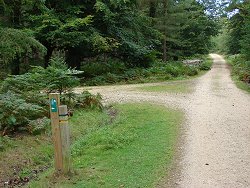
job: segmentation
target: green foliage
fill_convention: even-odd
[[[15,144],[13,140],[7,136],[0,136],[0,152],[2,152],[6,150],[7,148],[11,147]]]
[[[6,132],[6,131],[10,132],[15,131],[22,131],[20,130],[24,125],[28,126],[29,122],[45,115],[45,109],[38,105],[30,103],[21,98],[21,96],[10,91],[8,92],[0,95],[0,130],[3,131],[3,136]]]
[[[241,55],[234,55],[229,57],[229,61],[232,66],[232,72],[233,76],[236,76],[238,80],[242,81],[248,84],[249,87],[250,81],[250,61],[247,61],[245,57]]]
[[[243,26],[244,33],[244,37],[243,35],[241,42],[240,40],[241,47],[241,51],[245,56],[248,61],[250,61],[250,44],[249,46],[250,42],[250,2],[248,2],[247,4],[246,2],[245,8],[244,6],[246,12],[246,16],[244,18],[244,28]]]
[[[196,54],[208,54],[209,50],[211,47],[211,36],[214,36],[218,34],[218,25],[215,20],[212,19],[207,16],[204,12],[204,8],[203,6],[198,4],[197,2],[193,1],[191,8],[192,13],[187,16],[188,19],[186,23],[181,31],[181,37],[184,49],[184,56],[192,56]]]
[[[50,61],[50,65],[47,69],[40,67],[36,67],[30,72],[22,75],[10,76],[6,79],[5,79],[1,85],[0,96],[0,131],[3,131],[3,134],[9,132],[19,131],[23,129],[32,133],[37,134],[45,130],[48,126],[48,119],[45,117],[48,116],[48,97],[46,93],[54,92],[67,93],[71,92],[72,88],[78,85],[79,79],[74,76],[80,72],[73,69],[68,69],[64,59],[59,56],[54,56]],[[79,98],[83,95],[78,96],[79,100],[76,102],[81,102],[82,107],[83,105],[92,107],[96,105],[97,107],[97,101],[100,107],[100,100],[94,100],[96,98],[91,98],[91,94],[85,96],[84,100]]]
[[[215,19],[212,19],[209,15],[205,13],[206,8],[208,8],[206,3],[201,3],[197,1],[193,0],[189,0],[179,1],[170,0],[168,1],[140,1],[142,6],[145,10],[154,20],[153,24],[156,29],[160,31],[162,35],[161,39],[163,44],[162,49],[157,48],[163,52],[163,59],[164,61],[173,59],[177,59],[182,57],[191,56],[198,53],[201,54],[206,54],[211,46],[210,41],[211,36],[217,35],[218,30],[218,26]]]
[[[65,104],[71,109],[94,109],[103,110],[103,106],[101,102],[102,98],[100,94],[94,95],[87,91],[85,91],[80,94],[76,94],[71,92],[65,94],[61,96],[61,101]]]
[[[65,63],[63,58],[59,57],[55,56],[57,57],[53,57],[50,61],[51,62],[49,67],[45,69],[46,68],[38,67],[34,67],[30,73],[22,74],[24,75],[11,76],[9,77],[3,82],[2,91],[7,92],[5,91],[11,90],[18,93],[24,93],[30,91],[39,91],[43,90],[47,92],[47,93],[56,92],[62,93],[68,91],[79,84],[79,79],[74,76],[74,75],[79,73],[80,72],[73,70],[75,69],[68,69],[66,63]]]
[[[81,66],[81,70],[83,71],[83,76],[89,78],[90,78],[104,74],[111,73],[116,74],[120,74],[126,70],[127,68],[125,64],[125,63],[118,59],[112,59],[110,58],[106,60],[98,59],[93,61],[89,61],[85,63]]]
[[[46,48],[38,41],[29,34],[29,31],[23,31],[15,29],[9,28],[0,28],[0,63],[9,63],[12,61],[17,58],[22,58],[23,56],[30,57],[34,55],[39,55],[40,57],[44,55],[46,51]]]
[[[229,47],[228,43],[230,35],[229,37],[228,25],[228,21],[227,18],[221,18],[219,22],[219,24],[221,28],[217,36],[212,37],[212,47],[211,51],[215,53],[220,53],[225,54],[229,52]]]
[[[245,54],[246,58],[250,61],[249,48],[249,43],[250,29],[249,24],[250,24],[249,20],[250,16],[250,3],[248,0],[245,0],[241,1],[232,1],[228,9],[228,11],[235,11],[235,14],[230,18],[228,28],[229,36],[227,40],[228,52],[228,54],[237,54],[241,53]]]
[[[243,18],[240,14],[236,14],[230,19],[229,28],[229,37],[227,42],[228,48],[228,53],[231,54],[236,54],[240,53],[241,46],[240,45],[240,40],[242,39],[243,35],[243,28],[244,24],[243,22]]]
[[[206,58],[205,58],[203,62],[200,64],[198,68],[203,71],[207,71],[211,69],[213,63],[212,59]]]
[[[147,85],[140,87],[137,88],[138,90],[148,92],[153,92],[176,93],[191,93],[193,90],[192,84],[188,83],[184,81],[181,81],[177,80],[179,81],[169,82],[165,82],[158,85],[148,86]]]
[[[118,49],[116,50],[117,54],[121,56],[124,61],[128,62],[132,66],[142,66],[147,67],[151,62],[149,55],[155,50],[155,46],[159,45],[160,34],[154,29],[150,26],[151,20],[143,14],[139,12],[132,6],[133,2],[131,1],[124,1],[122,7],[121,5],[113,6],[112,1],[105,3],[100,1],[95,5],[97,12],[97,17],[98,23],[103,22],[106,28],[108,28],[107,33],[115,38],[120,44]]]
[[[80,69],[81,65],[87,63],[82,60],[103,57],[103,62],[108,63],[110,59],[118,59],[126,64],[128,68],[140,67],[149,68],[161,55],[162,50],[165,57],[168,54],[168,60],[175,59],[180,59],[184,56],[188,56],[198,53],[202,54],[207,53],[210,46],[210,37],[216,34],[218,28],[215,21],[209,15],[205,14],[205,10],[211,10],[207,6],[214,5],[214,3],[198,2],[194,0],[190,0],[176,1],[172,0],[166,1],[105,0],[89,1],[71,1],[65,0],[61,1],[53,0],[42,1],[30,0],[20,0],[0,1],[1,10],[0,17],[4,21],[3,28],[7,25],[12,28],[19,28],[7,31],[14,32],[21,50],[17,55],[10,50],[3,50],[5,53],[5,58],[10,57],[9,61],[15,60],[20,63],[25,62],[23,58],[27,56],[26,52],[31,54],[31,48],[41,51],[39,44],[43,44],[47,49],[47,53],[44,58],[44,64],[47,68],[51,54],[56,50],[66,50],[66,62],[69,67]],[[22,36],[27,29],[35,36],[36,40],[32,40],[32,35]],[[15,67],[16,62],[12,62],[11,67]],[[21,71],[16,70],[17,74]],[[162,41],[164,44],[162,48]]]
[[[74,75],[79,74],[79,72],[74,70],[75,69],[68,69],[66,64],[62,58],[58,57],[55,57],[51,59],[51,61],[50,66],[46,69],[40,67],[32,71],[35,73],[40,73],[41,76],[43,80],[42,82],[47,86],[45,88],[48,93],[54,92],[58,92],[61,94],[64,92],[69,92],[71,89],[79,84],[79,79],[74,76]]]
[[[83,84],[90,85],[100,85],[120,83],[131,83],[161,81],[185,77],[198,75],[199,71],[206,70],[210,70],[212,63],[212,61],[205,59],[201,65],[197,66],[187,66],[180,62],[166,62],[168,63],[160,62],[154,63],[151,67],[146,69],[144,68],[133,68],[127,69],[122,72],[118,71],[120,66],[114,67],[113,71],[107,73],[102,71],[97,68],[99,75],[97,76],[92,75],[90,79],[85,79]],[[93,74],[95,72],[94,68],[96,64],[90,65],[88,65],[89,70],[93,70]]]
[[[46,131],[46,129],[47,131],[50,125],[50,119],[46,117],[41,117],[43,118],[39,118],[34,120],[29,121],[28,128],[29,132],[33,134],[34,135],[38,135]]]

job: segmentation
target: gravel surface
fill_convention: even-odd
[[[144,86],[168,84],[169,83],[146,84],[115,86],[109,86],[86,88],[79,88],[75,90],[78,92],[87,89],[95,93],[100,92],[104,97],[104,102],[109,103],[115,102],[142,101],[148,101],[183,110],[186,115],[186,121],[183,125],[181,140],[178,147],[178,156],[176,156],[171,174],[166,179],[159,183],[158,187],[210,188],[246,188],[250,187],[250,95],[236,87],[230,77],[230,72],[224,59],[220,56],[215,54],[210,54],[214,61],[213,69],[203,76],[193,80],[179,81],[182,82],[191,82],[195,88],[194,92],[189,94],[157,93],[136,91],[136,87]]]

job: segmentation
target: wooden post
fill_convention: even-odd
[[[58,109],[60,104],[60,95],[57,93],[52,93],[50,94],[49,94],[50,112],[51,119],[52,133],[53,141],[55,150],[54,154],[55,158],[55,168],[57,171],[61,171],[63,168],[62,149],[61,134],[59,126],[59,113]]]
[[[70,173],[71,169],[70,150],[70,132],[68,122],[68,112],[67,107],[66,105],[63,105],[59,106],[59,124],[61,137],[62,147],[62,156],[63,166],[62,170],[64,174],[66,174]]]

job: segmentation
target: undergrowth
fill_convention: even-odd
[[[96,62],[92,64],[87,64],[82,67],[82,69],[84,72],[85,79],[82,80],[84,85],[88,85],[92,86],[99,85],[103,85],[121,83],[121,84],[132,83],[141,83],[162,81],[171,80],[181,78],[186,78],[191,77],[197,75],[201,71],[206,71],[211,69],[212,60],[207,57],[203,57],[203,62],[198,66],[191,66],[185,65],[181,62],[172,61],[166,62],[161,62],[159,61],[154,63],[151,67],[147,68],[128,68],[121,62],[114,62],[110,64],[106,63],[98,63]]]
[[[243,55],[237,54],[239,55],[228,56],[227,59],[229,63],[231,66],[232,70],[231,72],[233,79],[238,87],[249,92],[250,92],[250,61],[247,61],[246,59]]]

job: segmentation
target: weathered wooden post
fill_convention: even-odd
[[[70,137],[68,122],[68,117],[67,106],[65,105],[61,105],[60,107],[60,95],[57,93],[51,93],[50,95],[49,93],[50,109],[51,122],[52,130],[52,134],[55,151],[54,153],[55,159],[55,168],[57,172],[61,172],[65,174],[69,173],[70,171],[71,166],[70,161],[70,141],[69,143]]]
[[[66,174],[70,173],[71,169],[70,150],[70,133],[68,121],[68,112],[67,107],[66,105],[62,105],[60,106],[59,107],[59,124],[61,137],[62,153],[63,168],[62,169],[63,173]]]
[[[59,125],[59,112],[58,108],[60,104],[60,95],[57,93],[52,93],[50,94],[49,94],[50,112],[51,121],[52,131],[52,135],[54,146],[55,165],[55,169],[58,171],[61,171],[63,167],[62,152],[61,139],[61,135]]]

